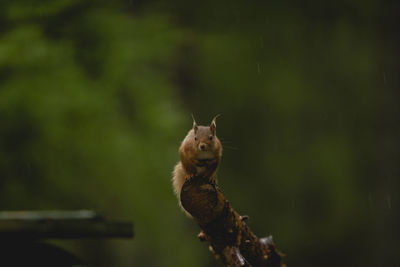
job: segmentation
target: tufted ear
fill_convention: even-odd
[[[191,114],[193,119],[193,129],[195,134],[196,134],[198,130],[198,126],[193,115],[194,114]]]
[[[215,136],[216,134],[216,118],[219,117],[219,113],[218,115],[214,117],[210,125],[210,129],[213,135]]]

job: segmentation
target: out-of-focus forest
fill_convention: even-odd
[[[109,218],[134,221],[136,237],[132,240],[91,240],[65,241],[57,243],[95,266],[219,266],[205,244],[197,240],[198,226],[180,211],[171,186],[171,171],[178,158],[178,147],[192,124],[190,114],[194,114],[199,124],[208,124],[214,115],[221,114],[217,121],[217,133],[224,145],[224,154],[218,176],[220,187],[237,211],[250,216],[249,225],[258,236],[273,235],[278,247],[285,253],[287,266],[400,266],[399,227],[399,136],[399,79],[400,63],[399,4],[394,1],[285,1],[281,2],[243,1],[208,1],[197,3],[182,1],[152,1],[25,0],[0,2],[0,210],[51,209],[96,209]]]

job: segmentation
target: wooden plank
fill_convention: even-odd
[[[0,239],[4,240],[17,239],[48,239],[97,238],[133,238],[133,224],[130,222],[119,222],[107,221],[100,215],[92,211],[83,210],[85,211],[36,211],[0,212]]]
[[[90,220],[95,219],[100,219],[103,217],[94,211],[90,210],[70,210],[66,211],[54,210],[44,210],[42,211],[0,211],[0,221],[3,220],[37,220],[56,219],[81,220],[86,219]]]

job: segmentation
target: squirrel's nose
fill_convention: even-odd
[[[201,144],[200,142],[199,147],[201,151],[205,151],[206,149],[206,144],[202,143]]]

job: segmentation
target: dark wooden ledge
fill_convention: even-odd
[[[106,220],[98,214],[89,210],[79,210],[77,211],[6,211],[0,212],[0,239],[4,240],[17,239],[28,239],[32,240],[37,239],[53,239],[86,238],[133,238],[133,226],[131,222],[119,222]]]

